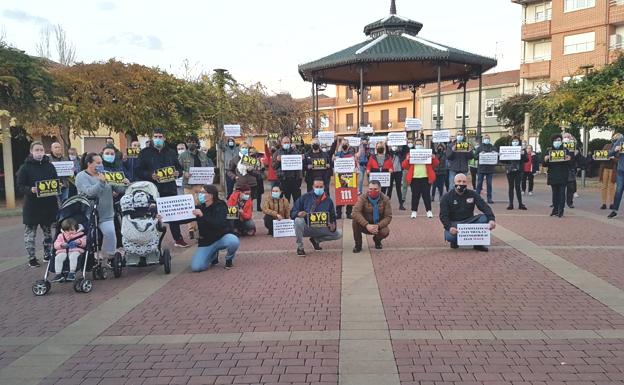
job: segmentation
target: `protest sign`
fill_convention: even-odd
[[[387,134],[387,142],[388,146],[402,146],[407,145],[407,133],[405,132],[392,132]]]
[[[457,229],[458,229],[457,242],[458,246],[489,246],[491,241],[491,233],[489,224],[458,224]]]
[[[326,145],[330,146],[333,144],[335,136],[335,132],[331,131],[323,131],[318,133],[318,139],[320,144],[322,145]]]
[[[241,159],[241,163],[246,166],[258,167],[259,161],[257,158],[247,155],[244,155]]]
[[[349,173],[335,173],[335,191],[336,205],[344,206],[345,205],[353,205],[356,203],[358,198],[357,181],[358,176],[354,171]]]
[[[274,238],[292,237],[296,236],[294,225],[294,220],[287,219],[283,220],[273,220],[273,234]]]
[[[605,161],[609,160],[608,150],[595,150],[593,154],[593,159],[597,161]]]
[[[314,212],[309,214],[309,225],[310,227],[319,228],[323,228],[328,226],[329,222],[329,213],[327,212]]]
[[[349,146],[356,148],[360,146],[361,142],[361,138],[359,137],[348,137],[346,138],[349,144]]]
[[[362,126],[359,128],[359,132],[362,133],[371,134],[375,131],[374,130],[372,126]]]
[[[368,138],[369,142],[369,148],[375,148],[378,143],[381,143],[386,142],[387,138],[387,136],[372,136]]]
[[[124,181],[125,177],[124,173],[120,171],[112,171],[114,172],[105,171],[103,174],[106,179],[106,182],[111,185],[118,186],[125,186],[125,185]]]
[[[418,131],[422,130],[423,126],[423,125],[420,119],[414,118],[406,118],[405,123],[405,130],[408,131]]]
[[[470,150],[470,146],[468,142],[458,142],[454,145],[455,147],[454,151],[457,152],[469,152]]]
[[[223,126],[224,134],[225,137],[240,137],[241,135],[241,126],[237,124],[228,124],[230,125],[225,125]]]
[[[520,160],[521,158],[521,154],[522,148],[519,146],[500,146],[499,151],[499,158],[501,161],[516,160]]]
[[[549,158],[550,158],[549,162],[565,162],[566,151],[564,150],[550,150],[549,154]]]
[[[325,158],[312,158],[312,169],[315,170],[323,170],[327,169],[327,162]]]
[[[158,212],[161,216],[163,222],[170,222],[195,218],[193,211],[195,208],[195,204],[193,195],[178,195],[176,196],[156,198],[157,208]]]
[[[176,178],[175,173],[176,169],[172,166],[168,166],[170,167],[164,167],[156,170],[155,174],[156,174],[158,184],[159,183],[167,183],[175,181]]]
[[[189,176],[188,183],[190,185],[204,185],[213,183],[215,174],[214,167],[190,167],[189,170],[190,178]]]
[[[498,163],[498,153],[496,152],[482,152],[480,153],[479,154],[479,159],[478,161],[480,165],[497,165]]]
[[[72,161],[59,161],[57,162],[51,162],[54,167],[55,167],[57,174],[58,177],[62,177],[73,176],[74,174],[74,162]]]
[[[411,149],[410,152],[410,164],[431,164],[432,162],[432,149]]]
[[[291,138],[291,143],[296,145],[299,146],[304,144],[303,137],[300,135],[293,135]]]
[[[576,147],[576,143],[574,142],[569,142],[565,143],[565,141],[563,144],[564,148],[570,151],[575,151]]]
[[[140,148],[127,148],[126,153],[127,157],[130,158],[138,158],[139,154],[141,150]]]
[[[450,142],[450,131],[448,130],[435,130],[433,131],[432,142],[435,143],[446,143]]]
[[[267,135],[267,139],[270,140],[278,140],[279,138],[279,134],[277,133],[270,133]]]
[[[239,215],[239,212],[238,207],[234,206],[228,206],[227,219],[238,219]]]
[[[465,132],[466,136],[473,136],[473,137],[477,135],[477,130],[475,129],[467,129]]]
[[[60,194],[61,185],[60,180],[56,179],[49,180],[44,180],[36,182],[36,196],[39,198],[49,197],[52,196],[56,196]]]
[[[284,171],[297,171],[302,170],[303,166],[302,157],[301,155],[281,155],[281,169]]]
[[[178,177],[180,178],[176,178],[175,181],[177,187],[183,187],[183,177]]]
[[[339,173],[351,173],[355,171],[355,162],[354,158],[350,157],[352,158],[336,158],[334,162],[334,172]]]
[[[381,187],[389,187],[390,185],[390,173],[388,172],[371,172],[369,175],[369,181],[375,180],[379,181]]]

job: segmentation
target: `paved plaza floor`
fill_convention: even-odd
[[[202,273],[190,273],[189,263],[195,247],[174,250],[173,272],[166,276],[160,267],[126,269],[122,278],[96,282],[90,294],[76,294],[70,284],[53,285],[50,295],[34,298],[29,287],[43,274],[43,269],[27,269],[23,250],[21,218],[0,218],[0,385],[45,384],[121,385],[126,384],[404,385],[421,384],[624,384],[624,219],[606,220],[607,211],[599,210],[599,193],[594,189],[584,190],[563,219],[548,217],[550,193],[540,176],[535,194],[524,198],[529,211],[506,211],[506,186],[502,178],[496,178],[494,209],[498,224],[489,254],[467,249],[451,250],[443,240],[436,201],[433,220],[425,217],[422,205],[417,220],[409,219],[409,211],[394,210],[391,233],[382,250],[376,250],[370,237],[360,254],[352,254],[353,240],[350,220],[339,221],[344,233],[343,240],[321,244],[324,250],[315,252],[306,239],[307,258],[296,257],[294,239],[274,239],[267,236],[259,213],[255,214],[258,235],[243,240],[232,270],[225,270],[221,264]]]

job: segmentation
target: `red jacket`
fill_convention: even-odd
[[[269,147],[266,143],[265,146],[265,151],[263,160],[263,164],[266,166],[267,172],[267,180],[270,181],[278,181],[278,176],[277,178],[276,170],[273,169],[272,164],[272,155]]]
[[[376,155],[371,155],[369,158],[367,165],[367,171],[370,172],[379,172],[380,168],[376,158]],[[383,167],[382,168],[383,172],[393,172],[393,163],[392,158],[386,155],[385,154],[385,159],[383,163]]]
[[[435,155],[432,156],[432,164],[426,164],[427,174],[429,184],[433,184],[436,179],[435,169],[439,166],[439,161]],[[406,183],[410,184],[414,174],[414,165],[410,163],[410,157],[408,153],[405,159],[402,164],[403,169],[407,169],[406,179]]]
[[[244,204],[241,210],[239,210],[239,219],[243,221],[251,220],[253,215],[253,201],[250,197]],[[227,202],[228,207],[239,207],[239,198],[242,192],[238,191],[234,191],[231,195]]]

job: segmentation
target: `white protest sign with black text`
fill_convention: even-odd
[[[294,224],[294,220],[285,219],[287,220],[273,220],[273,234],[274,238],[291,237],[296,236],[295,231]]]
[[[375,180],[379,181],[381,187],[389,187],[390,185],[390,173],[388,172],[371,172],[369,175],[369,181]]]
[[[491,232],[489,224],[458,224],[457,229],[458,229],[457,242],[458,246],[489,246],[491,241]]]
[[[432,149],[410,149],[410,164],[432,164]]]
[[[241,135],[241,126],[237,124],[232,124],[228,125],[224,125],[224,136],[227,137],[240,137]]]
[[[215,174],[214,167],[190,167],[189,170],[190,176],[188,180],[188,185],[198,185],[213,184]]]
[[[318,132],[318,139],[320,144],[322,145],[326,145],[330,146],[333,144],[335,136],[335,132],[331,131],[326,131],[322,132]]]
[[[423,126],[421,120],[416,118],[406,118],[405,125],[405,130],[408,131],[418,131],[422,130]]]
[[[446,143],[450,142],[450,131],[448,130],[434,130],[433,133],[432,139],[433,143]]]
[[[519,146],[501,146],[499,149],[499,154],[500,154],[499,158],[501,161],[512,160],[520,160],[521,158],[521,154],[522,148]]]
[[[354,158],[350,157],[352,158],[339,158],[335,159],[334,164],[334,172],[337,173],[351,173],[355,171],[355,162]]]
[[[62,177],[73,176],[74,174],[74,162],[72,161],[59,161],[57,162],[52,162],[52,163],[56,170],[57,174],[58,177]]]
[[[359,130],[359,132],[364,133],[371,134],[375,131],[374,130],[372,126],[361,126]]]
[[[387,144],[390,146],[403,146],[407,144],[407,133],[405,132],[392,132],[387,134]]]
[[[171,222],[195,218],[192,212],[195,208],[195,205],[193,195],[180,195],[176,196],[156,198],[157,208],[158,212],[162,217],[162,222]]]
[[[354,147],[359,147],[361,143],[361,138],[359,137],[348,137],[346,138],[349,144],[349,146]]]
[[[303,169],[302,155],[281,155],[281,169],[284,171],[299,171]]]
[[[479,159],[478,161],[480,165],[497,165],[498,163],[498,153],[496,152],[480,152],[479,155]]]

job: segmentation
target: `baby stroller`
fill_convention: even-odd
[[[131,184],[126,190],[125,194],[120,201],[120,207],[122,215],[121,226],[123,247],[125,252],[122,263],[113,263],[113,272],[116,279],[122,275],[122,266],[145,266],[159,264],[163,265],[165,274],[169,274],[171,270],[171,255],[169,249],[161,249],[161,244],[166,232],[165,227],[157,220],[156,200],[159,196],[158,190],[152,182],[140,181]],[[121,256],[115,256],[115,262]]]
[[[73,287],[76,292],[88,293],[93,289],[92,281],[86,278],[86,272],[96,268],[101,265],[98,255],[98,225],[97,200],[91,199],[84,195],[77,195],[66,200],[63,204],[57,216],[57,221],[55,239],[60,233],[60,223],[67,218],[72,218],[78,222],[83,228],[87,239],[87,245],[84,252],[78,259],[77,271],[82,271],[82,277],[75,279]],[[32,288],[32,292],[37,296],[42,296],[50,292],[51,288],[51,283],[48,279],[49,273],[60,273],[66,276],[69,271],[69,260],[64,261],[62,272],[55,272],[55,256],[52,256],[48,262],[43,279],[36,281]]]

